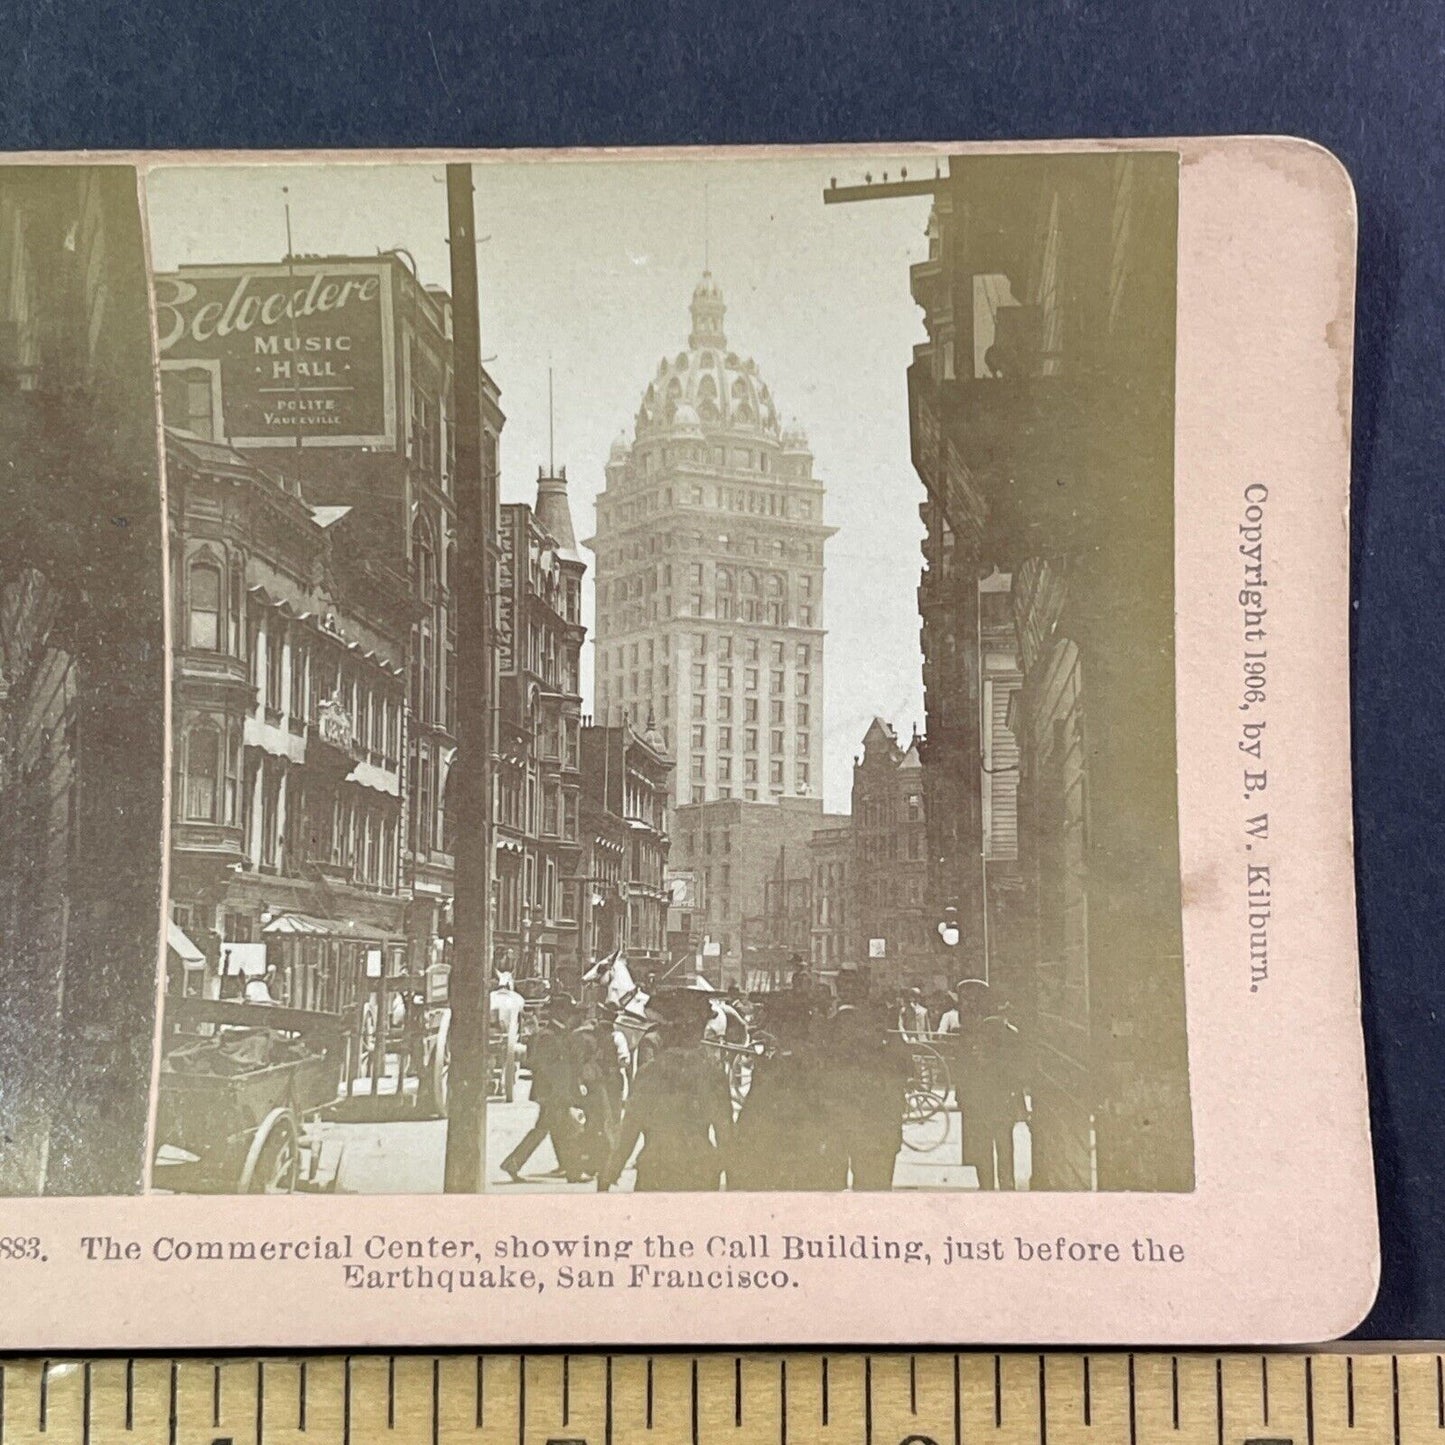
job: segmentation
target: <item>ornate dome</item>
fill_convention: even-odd
[[[636,418],[637,441],[656,435],[707,435],[717,431],[749,434],[776,444],[780,441],[778,409],[754,362],[728,350],[723,324],[725,307],[720,289],[710,273],[705,273],[694,291],[691,307],[692,324],[688,350],[662,360],[643,397]]]

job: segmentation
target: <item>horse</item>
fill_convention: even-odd
[[[604,989],[604,1006],[613,1013],[621,1012],[643,1024],[648,1021],[647,1006],[651,998],[636,982],[624,956],[618,951],[597,961],[582,977],[583,984],[596,984]]]

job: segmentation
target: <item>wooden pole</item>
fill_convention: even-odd
[[[480,330],[472,175],[468,164],[449,164],[446,169],[453,313],[453,357],[454,493],[457,511],[459,584],[457,588],[458,748],[450,777],[458,812],[455,847],[454,944],[450,978],[451,1052],[444,1186],[447,1193],[480,1193],[485,1185],[488,1078],[487,1044],[492,946],[490,900],[494,842],[492,810],[492,725],[495,689],[492,549],[497,543],[497,485],[494,469],[482,463]]]

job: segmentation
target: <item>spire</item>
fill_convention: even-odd
[[[705,270],[694,292],[691,305],[692,329],[689,338],[689,346],[693,349],[708,347],[723,349],[726,345],[723,321],[725,310],[722,294],[710,271]]]
[[[578,562],[582,561],[577,545],[570,509],[565,465],[554,475],[549,475],[539,466],[535,513],[538,524],[556,541],[558,556],[565,561]]]

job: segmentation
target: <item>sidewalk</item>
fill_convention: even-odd
[[[371,1120],[336,1118],[317,1124],[314,1132],[330,1146],[343,1145],[337,1191],[350,1194],[430,1194],[443,1192],[446,1133],[446,1120],[409,1118],[404,1116]],[[500,1163],[534,1123],[535,1109],[528,1099],[529,1082],[522,1080],[513,1103],[494,1101],[488,1108],[486,1193],[507,1194],[596,1192],[595,1184],[572,1184],[552,1174],[558,1165],[550,1141],[544,1142],[523,1169],[522,1181],[515,1183],[500,1171]],[[894,1189],[901,1191],[972,1191],[978,1188],[977,1170],[960,1162],[960,1115],[952,1108],[945,1117],[939,1116],[925,1125],[909,1127],[908,1138],[932,1148],[902,1148],[895,1166]],[[1026,1137],[1017,1141],[1018,1173],[1026,1181],[1028,1172]],[[621,1193],[632,1190],[636,1172],[629,1166],[616,1187]]]

